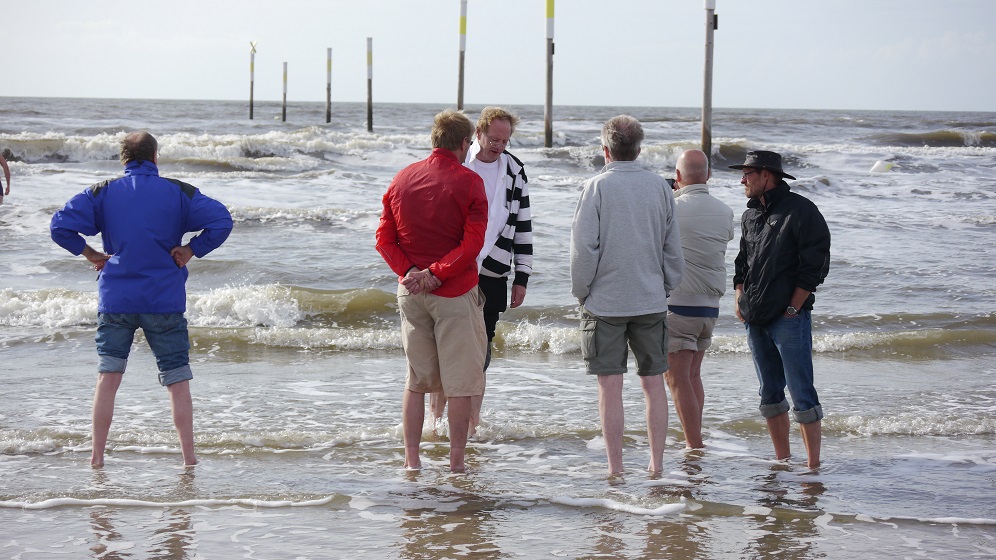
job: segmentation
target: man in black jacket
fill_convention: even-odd
[[[813,382],[811,317],[816,288],[825,279],[829,266],[831,237],[826,222],[814,203],[791,190],[784,178],[796,179],[782,170],[781,155],[768,151],[752,151],[747,153],[745,164],[730,167],[743,170],[742,183],[749,201],[743,214],[740,250],[735,262],[736,316],[747,325],[748,340],[760,385],[760,412],[765,417],[778,460],[790,457],[788,403],[784,393],[787,386],[792,399],[794,416],[800,426],[810,469],[820,465],[822,409]]]

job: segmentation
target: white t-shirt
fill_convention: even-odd
[[[469,165],[483,180],[488,204],[488,222],[483,245],[477,260],[479,270],[484,260],[497,241],[508,218],[508,213],[505,203],[504,185],[501,180],[504,169],[503,157],[499,157],[495,162],[486,163],[474,158]]]

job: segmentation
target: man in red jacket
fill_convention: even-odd
[[[395,177],[383,198],[384,209],[376,235],[376,248],[399,278],[397,296],[402,322],[402,340],[408,364],[408,370],[402,410],[406,469],[421,469],[419,447],[424,421],[425,394],[442,390],[447,397],[450,444],[450,470],[463,473],[471,397],[483,395],[484,385],[483,367],[487,339],[483,318],[484,298],[478,287],[478,271],[476,259],[482,248],[488,216],[487,201],[481,176],[462,165],[473,138],[474,126],[466,116],[452,109],[436,114],[431,135],[433,150],[428,158],[408,166]]]

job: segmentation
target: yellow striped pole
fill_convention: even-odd
[[[466,45],[466,36],[467,0],[460,0],[459,42],[459,58],[458,81],[457,109],[462,111],[464,100],[465,55]]]
[[[705,153],[711,168],[712,150],[712,138],[711,134],[712,120],[712,91],[713,79],[712,75],[714,38],[713,33],[717,26],[715,11],[716,0],[705,0],[706,18],[705,74],[701,124],[702,150]]]
[[[326,105],[326,123],[331,123],[331,88],[332,66],[332,48],[327,48],[327,79],[326,96],[327,100]]]
[[[250,55],[250,83],[249,106],[249,117],[251,121],[253,118],[253,101],[254,79],[254,58],[256,51],[256,42],[250,41],[251,48]]]
[[[284,61],[283,66],[283,92],[282,115],[282,121],[285,122],[286,120],[287,98],[287,89],[288,73],[287,69],[288,67],[288,63]]]
[[[367,126],[368,132],[373,132],[373,110],[372,87],[372,79],[373,73],[372,69],[373,65],[372,44],[372,37],[366,38],[367,44]]]
[[[546,5],[546,26],[547,48],[547,79],[546,90],[545,113],[544,117],[545,125],[545,140],[544,144],[547,148],[552,147],[552,120],[553,86],[554,24],[554,0],[547,0]]]

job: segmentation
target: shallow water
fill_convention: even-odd
[[[583,373],[567,271],[569,224],[581,183],[598,170],[597,129],[618,108],[562,108],[555,148],[542,148],[541,108],[517,108],[525,119],[510,149],[527,163],[535,225],[536,268],[524,306],[502,316],[481,426],[468,451],[468,474],[449,475],[445,426],[426,425],[421,473],[401,471],[400,401],[404,366],[390,271],[372,248],[381,197],[395,171],[427,153],[430,116],[442,107],[393,104],[373,134],[366,133],[360,105],[341,106],[328,127],[320,104],[295,106],[289,123],[245,121],[240,103],[164,101],[152,115],[140,101],[1,99],[0,148],[12,151],[13,193],[0,208],[0,357],[5,375],[0,401],[0,557],[21,558],[307,558],[602,557],[625,558],[982,558],[996,556],[996,317],[994,311],[996,176],[991,114],[779,111],[718,111],[714,118],[715,170],[710,189],[739,214],[745,205],[737,174],[724,169],[754,147],[782,151],[800,192],[817,202],[834,233],[831,270],[813,311],[817,385],[825,412],[822,468],[810,472],[800,460],[776,463],[757,404],[756,383],[744,335],[727,295],[715,343],[704,364],[706,450],[687,453],[673,409],[662,477],[648,477],[642,393],[634,376],[626,380],[625,478],[607,479],[593,381]],[[94,382],[95,273],[48,240],[48,219],[74,192],[121,171],[114,154],[122,130],[145,125],[162,141],[162,174],[189,181],[230,206],[237,226],[226,245],[192,264],[188,289],[198,467],[182,469],[165,391],[156,382],[154,361],[139,336],[119,395],[105,468],[88,467],[90,403]],[[643,164],[669,177],[679,151],[698,142],[697,111],[686,109],[626,108],[647,124]],[[888,174],[867,172],[878,159],[895,163]]]

